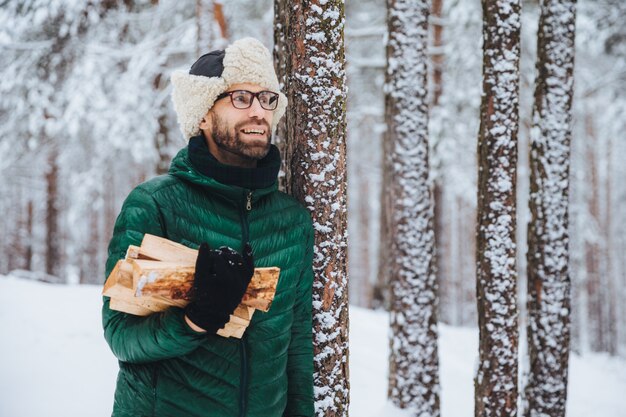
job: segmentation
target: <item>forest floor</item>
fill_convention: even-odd
[[[100,323],[101,290],[100,286],[54,285],[0,276],[0,417],[110,417],[118,363],[104,341]],[[355,417],[389,417],[401,415],[386,402],[388,349],[388,315],[352,306],[350,318],[351,327],[350,344],[351,400],[350,416]],[[602,355],[590,354],[583,356],[571,355],[567,417],[626,417],[626,360]],[[473,417],[473,375],[477,353],[477,329],[441,326],[440,331],[442,417]]]

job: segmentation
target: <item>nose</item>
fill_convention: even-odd
[[[260,103],[258,99],[258,97],[254,97],[252,101],[252,103],[248,110],[248,116],[251,118],[255,118],[264,119],[266,110],[262,108]]]

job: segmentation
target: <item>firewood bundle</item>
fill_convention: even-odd
[[[129,246],[125,259],[118,261],[108,277],[103,290],[103,295],[110,297],[110,308],[135,315],[144,316],[167,309],[172,306],[183,307],[187,305],[190,299],[198,251],[155,235],[145,234],[140,247]],[[268,311],[274,298],[280,269],[276,267],[256,268],[253,276],[240,304],[231,316],[229,322],[217,332],[220,336],[242,338],[255,310]]]

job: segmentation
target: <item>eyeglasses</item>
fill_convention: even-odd
[[[245,109],[250,108],[255,97],[256,97],[263,109],[268,110],[275,110],[277,107],[279,94],[271,91],[262,91],[254,93],[246,90],[234,90],[236,91],[225,92],[217,96],[216,101],[226,97],[230,95],[231,102],[234,107],[238,109]]]

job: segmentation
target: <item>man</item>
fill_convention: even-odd
[[[136,187],[127,198],[116,221],[107,263],[107,277],[118,259],[124,258],[128,245],[139,245],[145,233],[157,235],[199,249],[194,280],[193,299],[185,309],[173,308],[143,318],[109,309],[109,297],[104,298],[103,323],[105,337],[120,363],[113,412],[114,417],[156,416],[161,417],[272,417],[313,415],[313,374],[311,310],[313,231],[309,214],[297,201],[277,190],[277,177],[280,165],[279,151],[271,142],[271,135],[286,108],[287,99],[280,91],[269,51],[257,40],[246,38],[232,44],[223,51],[214,51],[199,58],[189,72],[177,71],[172,76],[174,105],[182,132],[190,142],[173,160],[168,174],[154,178]],[[278,266],[281,270],[276,294],[269,313],[256,312],[242,339],[220,337],[216,333],[226,322],[241,299],[255,267]]]

